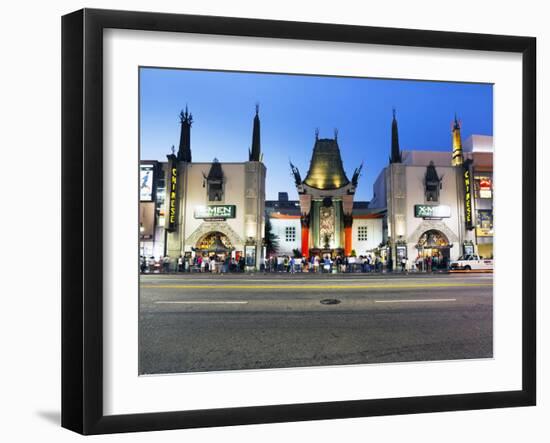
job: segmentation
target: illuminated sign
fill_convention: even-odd
[[[478,210],[477,212],[476,235],[479,237],[493,237],[493,210]]]
[[[451,210],[449,206],[443,205],[432,205],[416,204],[414,208],[415,217],[420,218],[447,218],[451,216]]]
[[[198,219],[218,219],[235,218],[236,214],[236,205],[209,205],[205,206],[196,207],[194,211],[194,217]]]
[[[154,169],[154,165],[150,164],[147,165],[143,164],[140,167],[140,201],[153,201],[153,185]]]
[[[491,179],[486,177],[479,177],[481,178],[477,179],[479,184],[479,198],[492,198],[492,186]]]
[[[465,222],[465,228],[471,230],[474,226],[473,220],[472,201],[472,191],[471,193],[472,184],[470,168],[470,162],[466,161],[463,166],[464,197],[465,213],[464,212]]]
[[[169,200],[168,221],[168,225],[167,229],[171,231],[176,230],[177,220],[177,170],[177,164],[172,161],[170,169]]]
[[[492,228],[478,227],[480,226],[476,227],[476,235],[479,237],[492,237],[493,235],[493,230]]]

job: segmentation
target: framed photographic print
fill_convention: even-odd
[[[536,399],[536,295],[535,38],[250,19],[84,9],[62,17],[62,169],[63,173],[62,246],[62,426],[83,434],[93,434],[535,405]]]

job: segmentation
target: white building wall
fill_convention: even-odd
[[[377,178],[373,185],[373,197],[369,204],[369,208],[385,208],[387,203],[386,188],[386,174],[387,168],[384,168],[380,173]]]
[[[484,152],[493,153],[493,137],[486,135],[472,135],[463,142],[463,148],[464,152]]]
[[[358,256],[367,254],[379,246],[383,239],[383,222],[382,217],[378,219],[354,219],[352,227],[352,248]],[[367,241],[359,241],[359,226],[367,226]]]
[[[352,229],[352,249],[359,255],[365,255],[378,247],[383,240],[383,221],[380,217],[379,219],[354,219]],[[288,219],[270,218],[273,234],[278,237],[278,255],[292,255],[294,249],[301,249],[301,226],[299,218],[293,219]],[[288,227],[294,227],[296,231],[296,237],[294,241],[286,241],[286,236],[285,229]],[[367,226],[367,241],[360,241],[358,236],[359,226]]]
[[[452,155],[452,151],[428,151],[417,150],[413,151],[402,151],[403,164],[410,166],[427,166],[432,160],[436,168],[443,167],[450,167],[451,163]]]
[[[299,218],[293,219],[286,219],[270,218],[273,234],[277,236],[278,245],[277,254],[280,255],[287,255],[292,256],[293,252],[293,249],[301,249],[301,226]],[[294,241],[286,241],[285,231],[287,227],[294,227],[296,232],[296,237]]]

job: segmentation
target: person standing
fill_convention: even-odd
[[[147,269],[147,262],[145,257],[143,256],[142,255],[140,265],[141,273],[145,273]]]
[[[166,256],[162,258],[162,269],[164,273],[169,273],[170,269],[169,270],[170,264],[170,259],[168,255],[166,255]]]

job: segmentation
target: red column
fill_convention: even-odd
[[[345,256],[349,256],[351,255],[352,247],[352,226],[348,226],[344,228],[344,236],[345,234],[344,243],[344,252]]]
[[[302,223],[301,232],[301,249],[302,255],[306,257],[307,259],[309,256],[309,227],[303,224]]]

